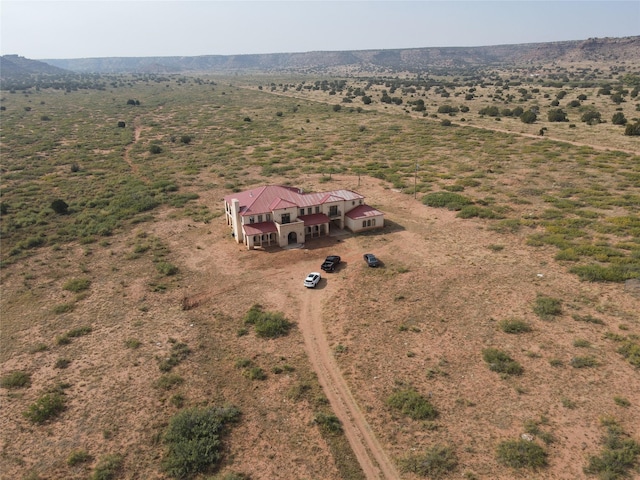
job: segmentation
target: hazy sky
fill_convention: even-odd
[[[483,0],[413,1],[392,0],[384,1],[246,1],[178,0],[168,1],[146,0],[82,0],[68,1],[0,0],[0,52],[38,59],[126,56],[182,56],[378,49],[448,46],[476,46],[586,39],[593,37],[616,37],[640,35],[640,0],[487,1]]]

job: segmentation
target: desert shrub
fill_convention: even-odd
[[[407,388],[394,392],[387,400],[387,404],[391,407],[399,411],[415,420],[433,420],[439,415],[434,406],[425,398],[412,388]]]
[[[63,393],[59,392],[48,392],[39,397],[34,403],[30,405],[23,415],[33,423],[42,424],[53,419],[62,413],[66,407],[66,399]]]
[[[0,380],[0,387],[9,389],[29,387],[31,380],[30,375],[24,372],[20,371],[14,371],[3,376]]]
[[[175,478],[189,478],[199,473],[206,472],[219,464],[223,454],[223,447],[222,438],[227,431],[227,424],[238,421],[240,414],[238,408],[232,407],[221,407],[191,408],[182,411],[172,417],[162,439],[168,448],[162,462],[162,468],[169,475]]]
[[[537,468],[547,466],[547,452],[541,446],[534,442],[522,439],[503,441],[498,445],[496,454],[498,462],[504,465],[514,468]]]
[[[616,351],[622,355],[628,360],[630,364],[640,369],[640,344],[628,340]]]
[[[595,282],[622,282],[629,279],[637,277],[638,272],[631,268],[626,268],[622,265],[615,264],[608,266],[604,266],[596,264],[589,265],[579,265],[570,269],[570,272],[576,274],[581,280]]]
[[[53,308],[53,313],[58,314],[67,313],[74,310],[76,304],[72,303],[63,303],[61,304],[55,305]]]
[[[174,367],[180,364],[184,360],[188,357],[191,351],[187,344],[179,342],[173,344],[170,352],[168,357],[159,359],[159,369],[164,372],[168,372]]]
[[[585,368],[597,366],[598,364],[597,360],[591,356],[584,356],[580,357],[573,357],[570,362],[571,366],[575,368]]]
[[[50,205],[52,210],[56,213],[62,215],[67,214],[69,206],[65,201],[60,199],[56,199]]]
[[[132,338],[125,340],[125,345],[127,348],[136,349],[140,347],[142,343],[139,340]]]
[[[70,453],[67,459],[67,465],[72,466],[79,465],[77,464],[88,462],[92,460],[92,456],[84,450],[78,450]]]
[[[490,370],[500,373],[511,375],[521,375],[523,372],[523,367],[506,353],[500,350],[493,348],[487,348],[482,351],[483,358],[486,363],[488,363]]]
[[[260,305],[254,304],[249,310],[245,316],[244,320],[246,324],[253,325],[257,335],[263,338],[274,338],[287,335],[292,327],[294,325],[286,319],[282,313],[278,312],[264,312]]]
[[[338,434],[342,432],[342,425],[339,419],[333,414],[328,414],[320,412],[315,415],[314,419],[314,423],[318,425],[325,433]]]
[[[79,337],[86,335],[87,335],[92,332],[92,327],[88,326],[82,326],[84,327],[80,327],[73,329],[66,333],[67,336],[70,337],[74,338]]]
[[[627,408],[627,407],[631,406],[631,403],[627,398],[618,396],[614,396],[614,403],[619,406]]]
[[[247,377],[248,379],[253,380],[264,380],[268,377],[267,376],[263,369],[254,365],[243,372],[243,375]]]
[[[592,316],[593,315],[583,315],[583,316],[576,314],[575,313],[572,317],[574,320],[589,323],[604,325],[604,323],[602,320]]]
[[[178,271],[178,267],[168,262],[163,261],[159,261],[161,262],[156,263],[156,270],[161,274],[166,276],[170,276],[175,275]]]
[[[155,387],[161,389],[165,390],[169,390],[177,386],[182,384],[185,380],[179,375],[169,373],[171,374],[166,374],[161,376],[155,383]]]
[[[568,122],[568,119],[566,113],[561,109],[550,109],[548,113],[548,121],[553,122]]]
[[[86,290],[90,287],[91,283],[90,279],[82,278],[78,278],[76,279],[72,279],[68,281],[63,285],[63,289],[71,292],[76,293]]]
[[[456,216],[464,219],[477,217],[482,218],[494,219],[500,216],[495,212],[493,210],[475,205],[466,205],[461,208],[459,212]]]
[[[400,460],[400,467],[403,472],[410,472],[419,476],[437,479],[455,470],[458,464],[458,460],[454,449],[449,446],[435,445],[424,452],[420,454],[410,455]]]
[[[60,358],[58,359],[57,359],[54,365],[55,368],[61,369],[65,369],[71,364],[71,360],[64,358]]]
[[[96,466],[90,480],[112,480],[118,478],[122,472],[124,459],[121,454],[108,454],[101,458]]]
[[[472,200],[462,195],[455,193],[443,191],[426,194],[422,199],[422,203],[428,206],[438,208],[446,208],[450,210],[461,210],[464,206],[473,204]]]
[[[188,144],[192,141],[192,137],[189,135],[182,135],[180,139],[180,142],[184,144]]]
[[[160,145],[155,144],[151,144],[149,147],[149,152],[152,154],[160,154],[162,151],[162,149]]]
[[[582,339],[575,339],[573,343],[574,348],[575,347],[582,348],[588,348],[592,345],[591,344],[588,340]]]
[[[498,326],[504,333],[516,334],[530,332],[531,328],[529,324],[523,320],[517,319],[504,319],[499,322]]]
[[[630,472],[637,463],[637,458],[640,453],[640,444],[628,436],[616,422],[611,419],[603,419],[602,423],[607,427],[607,434],[603,439],[604,447],[600,455],[590,457],[588,465],[584,469],[585,473],[595,475],[602,480],[612,480],[628,478]]]
[[[549,320],[558,315],[562,314],[562,302],[558,299],[541,295],[536,298],[535,304],[533,308],[534,313],[544,320]]]

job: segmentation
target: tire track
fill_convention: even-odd
[[[304,292],[299,324],[305,342],[305,346],[311,363],[321,385],[336,415],[342,423],[345,434],[364,472],[367,479],[397,479],[401,477],[375,436],[350,391],[334,359],[324,332],[321,311],[321,290],[309,289]]]

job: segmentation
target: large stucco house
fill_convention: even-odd
[[[227,223],[232,228],[232,234],[238,243],[243,243],[249,250],[256,247],[273,246],[285,247],[290,244],[304,244],[307,239],[329,235],[331,226],[356,232],[380,228],[384,227],[384,216],[382,212],[366,204],[362,195],[350,190],[339,190],[317,193],[305,193],[300,189],[292,187],[270,185],[232,194],[224,197],[224,205]]]

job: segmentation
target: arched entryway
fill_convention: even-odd
[[[297,236],[296,232],[290,232],[288,235],[288,242],[289,244],[293,244],[297,243]]]

